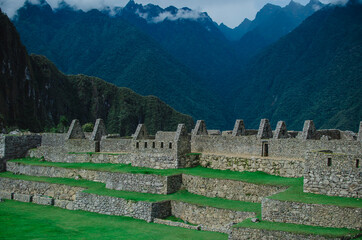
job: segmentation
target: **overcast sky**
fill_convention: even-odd
[[[291,0],[135,0],[136,3],[146,4],[151,3],[159,5],[164,8],[172,5],[178,7],[188,7],[192,9],[208,13],[211,18],[218,23],[222,22],[229,27],[234,27],[240,24],[244,18],[254,19],[256,14],[266,3],[270,3],[282,6],[287,5]],[[107,6],[113,7],[114,6],[124,6],[129,0],[64,0],[69,4],[85,11],[95,8],[101,9]],[[22,6],[25,0],[0,0],[0,8],[11,17],[15,14],[16,10]],[[53,8],[56,8],[58,3],[63,0],[46,0]],[[304,5],[310,1],[308,0],[294,0]],[[339,0],[319,0],[324,3],[329,3]],[[35,3],[40,0],[28,0]]]

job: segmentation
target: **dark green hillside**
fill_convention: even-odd
[[[209,16],[205,13],[200,13],[199,19],[182,19],[172,20],[166,19],[156,23],[151,21],[161,13],[175,13],[185,11],[193,12],[193,10],[186,8],[177,9],[173,6],[163,9],[156,5],[149,4],[145,6],[131,1],[119,12],[120,18],[124,19],[143,31],[154,39],[168,52],[174,57],[201,77],[202,82],[208,90],[223,94],[223,84],[229,77],[238,72],[238,68],[240,65],[240,60],[233,47],[218,28]],[[139,16],[139,13],[149,16],[147,20]]]
[[[329,7],[317,12],[305,21],[296,29],[253,59],[239,78],[238,90],[235,91],[234,99],[235,112],[245,119],[247,123],[257,126],[260,118],[268,118],[272,120],[273,128],[278,120],[285,120],[289,129],[301,129],[305,119],[313,119],[318,128],[333,128],[357,130],[359,122],[362,118],[362,6],[351,2],[345,7]]]
[[[65,6],[53,12],[48,4],[36,5],[26,3],[24,7],[19,10],[18,17],[14,19],[14,23],[17,28],[24,43],[30,52],[45,55],[62,71],[68,74],[84,74],[99,77],[118,86],[127,87],[143,95],[155,95],[177,110],[191,115],[195,118],[202,118],[219,127],[227,122],[224,116],[219,114],[223,109],[222,104],[214,98],[212,94],[199,85],[199,78],[167,53],[152,39],[120,18],[112,17],[97,10],[87,12],[77,11]]]
[[[25,48],[21,43],[15,28],[5,15],[0,13],[0,24],[1,41],[0,50],[1,75],[0,82],[0,113],[4,119],[5,125],[10,126],[16,126],[24,129],[28,128],[33,131],[41,131],[46,127],[53,127],[58,123],[61,115],[65,115],[69,119],[78,118],[82,123],[91,122],[100,117],[104,119],[109,131],[129,135],[133,133],[138,123],[145,123],[152,134],[159,130],[175,130],[178,123],[185,123],[190,130],[194,122],[191,117],[178,113],[159,99],[153,96],[143,97],[126,88],[119,88],[100,79],[83,75],[67,76],[62,73],[48,60],[44,57],[35,55],[28,56]]]

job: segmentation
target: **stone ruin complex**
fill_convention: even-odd
[[[17,136],[0,135],[0,170],[27,175],[68,178],[77,176],[93,181],[103,182],[110,189],[158,194],[169,194],[185,188],[190,193],[211,197],[216,197],[240,201],[257,202],[262,203],[262,220],[328,227],[362,229],[362,207],[352,208],[331,205],[300,203],[276,200],[266,197],[287,190],[282,186],[260,185],[233,180],[209,178],[184,174],[168,176],[94,171],[27,165],[6,161],[12,159],[27,156],[41,158],[46,161],[53,162],[79,163],[84,162],[121,164],[158,169],[174,169],[200,166],[213,169],[251,172],[260,171],[273,175],[292,178],[304,177],[303,192],[359,199],[362,195],[362,121],[357,134],[349,131],[331,130],[317,130],[312,120],[306,120],[302,131],[288,131],[286,123],[279,121],[274,132],[268,119],[262,119],[258,130],[246,129],[243,120],[236,120],[233,130],[228,131],[208,130],[204,121],[199,119],[190,135],[184,124],[179,124],[175,132],[158,131],[154,136],[149,135],[145,125],[139,124],[132,137],[123,137],[107,133],[102,119],[98,119],[91,134],[84,133],[78,120],[73,120],[67,134],[46,133]],[[325,237],[305,236],[301,237],[296,234],[248,229],[231,228],[235,224],[249,218],[256,217],[254,213],[200,206],[180,201],[147,202],[143,201],[135,202],[124,199],[87,193],[81,188],[68,186],[60,188],[55,184],[17,180],[0,177],[0,198],[5,198],[57,206],[72,210],[78,209],[106,214],[128,216],[152,222],[196,229],[216,231],[228,233],[230,239],[258,239],[267,234],[270,239],[330,239]],[[197,226],[162,220],[171,214]],[[52,193],[51,199],[43,196],[48,190]]]

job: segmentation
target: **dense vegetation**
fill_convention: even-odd
[[[69,120],[77,118],[83,123],[94,122],[96,118],[103,118],[109,132],[119,133],[123,135],[131,135],[135,130],[138,123],[145,123],[150,133],[154,133],[158,130],[175,130],[178,123],[185,123],[190,130],[193,124],[192,118],[177,112],[156,97],[143,97],[126,88],[119,88],[100,79],[83,75],[66,76],[62,73],[48,60],[44,57],[35,55],[28,56],[25,48],[21,43],[15,28],[5,15],[0,13],[0,23],[1,38],[0,53],[0,61],[2,68],[0,86],[0,112],[3,116],[4,123],[8,126],[13,126],[34,131],[40,131],[56,126],[63,115]]]
[[[62,71],[68,74],[76,74],[80,73],[101,78],[120,87],[128,87],[140,94],[157,96],[178,111],[191,115],[196,119],[205,119],[211,124],[220,125],[225,124],[228,115],[219,114],[223,111],[223,106],[220,100],[215,99],[212,93],[201,87],[199,77],[182,64],[177,61],[151,38],[121,18],[111,17],[106,13],[94,10],[88,12],[76,11],[66,5],[54,12],[48,4],[36,5],[27,2],[24,7],[19,10],[18,15],[13,21],[20,34],[22,40],[30,52],[47,56]],[[185,53],[185,49],[181,49],[181,53]]]
[[[286,120],[288,128],[298,130],[302,128],[304,120],[311,119],[315,121],[317,128],[334,128],[357,131],[359,122],[362,118],[362,103],[361,99],[362,89],[362,5],[351,1],[345,7],[333,6],[322,9],[307,19],[295,30],[264,51],[251,61],[240,76],[238,85],[230,102],[234,102],[235,113],[241,114],[246,122],[256,126],[259,122],[259,118],[269,118],[274,126],[278,120]]]
[[[142,11],[153,16],[165,11],[174,12],[178,10],[172,7],[164,9],[154,5],[140,6],[131,1],[124,9],[117,9],[115,17],[110,17],[108,13],[95,10],[87,12],[77,11],[65,5],[55,12],[44,2],[40,5],[33,5],[28,2],[20,11],[14,21],[26,46],[33,52],[44,54],[65,72],[89,74],[102,77],[106,80],[120,86],[130,87],[141,94],[152,94],[160,98],[173,107],[198,119],[205,119],[209,128],[231,129],[235,118],[245,119],[247,128],[257,128],[260,118],[270,118],[274,127],[278,120],[285,120],[289,129],[301,130],[304,120],[313,118],[318,128],[337,128],[356,131],[362,117],[361,96],[361,58],[362,54],[361,7],[356,0],[351,0],[347,6],[327,6],[303,21],[308,16],[323,4],[313,0],[305,7],[293,2],[283,8],[268,4],[258,14],[255,20],[244,24],[243,40],[233,45],[223,37],[206,13],[199,20],[167,20],[157,23],[149,23],[136,13]],[[118,131],[116,124],[124,118],[119,109],[109,108],[111,118],[106,123]],[[19,113],[19,121],[25,121],[33,108],[31,106]],[[142,121],[143,117],[136,114],[126,120]],[[33,92],[23,87],[23,99],[27,99],[27,92],[31,97]],[[19,99],[12,102],[26,102],[29,106],[34,102]],[[258,51],[261,52],[248,62],[244,62]],[[278,41],[264,50],[260,49],[274,41]],[[83,86],[82,90],[89,94],[89,89]],[[23,67],[20,78],[25,78]],[[301,26],[288,33],[301,22]],[[4,115],[8,116],[11,110],[7,110]],[[52,121],[57,123],[58,115]],[[130,133],[129,129],[120,131]],[[16,66],[25,66],[23,62]]]

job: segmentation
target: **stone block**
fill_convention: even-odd
[[[54,205],[54,199],[50,197],[46,196],[39,195],[35,195],[33,198],[33,203],[39,204],[42,205]]]
[[[32,197],[31,195],[18,193],[14,193],[13,195],[13,199],[17,201],[26,202],[32,202]]]
[[[70,210],[73,210],[74,208],[74,203],[73,201],[63,200],[55,199],[54,202],[54,206]]]

